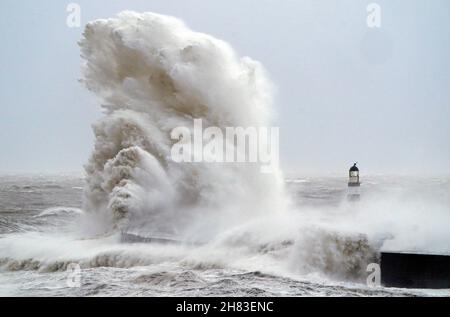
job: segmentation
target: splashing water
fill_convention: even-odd
[[[266,214],[282,212],[285,207],[280,173],[262,174],[256,164],[245,165],[200,163],[185,164],[172,162],[169,151],[174,143],[169,134],[176,127],[192,127],[193,118],[202,118],[204,127],[213,126],[223,129],[227,127],[264,127],[272,122],[272,88],[261,65],[249,58],[238,58],[229,45],[210,36],[192,31],[178,19],[151,13],[122,12],[117,18],[97,21],[88,24],[81,43],[82,55],[86,62],[84,70],[86,86],[100,97],[104,103],[105,117],[94,126],[96,140],[94,153],[86,167],[88,185],[86,191],[85,209],[90,212],[104,215],[102,222],[121,227],[131,225],[150,232],[162,228],[178,232],[194,228],[197,233],[201,222],[205,233],[215,234],[223,227]]]

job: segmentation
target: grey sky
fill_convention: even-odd
[[[82,25],[93,19],[110,17],[122,10],[151,11],[180,17],[194,30],[210,34],[229,42],[241,56],[246,55],[263,62],[278,90],[276,102],[279,115],[282,167],[287,171],[310,173],[346,170],[352,161],[358,161],[366,172],[450,172],[450,0],[402,0],[376,1],[382,7],[382,24],[380,29],[368,29],[366,6],[373,1],[273,0],[206,1],[202,0],[142,0],[138,1],[78,0],[82,10]],[[0,172],[32,172],[80,170],[90,154],[93,142],[90,125],[101,115],[96,99],[77,82],[81,62],[77,43],[83,30],[65,26],[67,1],[1,0],[0,5],[0,32],[2,43],[0,54]]]

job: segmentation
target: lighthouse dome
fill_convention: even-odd
[[[354,164],[350,169],[349,171],[352,172],[358,172],[359,170],[357,166],[355,165],[358,163],[354,163]]]

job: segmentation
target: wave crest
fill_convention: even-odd
[[[238,214],[246,217],[267,212],[282,210],[282,179],[279,174],[261,174],[258,166],[239,167],[232,164],[210,165],[206,163],[190,164],[175,163],[170,158],[170,150],[175,141],[170,138],[170,132],[177,127],[187,127],[191,129],[195,118],[202,118],[204,127],[213,126],[221,128],[242,126],[247,127],[267,126],[270,122],[272,110],[272,86],[260,64],[247,57],[239,58],[228,44],[205,34],[192,31],[181,21],[175,18],[151,13],[138,13],[126,11],[119,14],[116,18],[91,22],[87,25],[81,45],[82,55],[86,62],[84,69],[84,84],[104,101],[105,117],[94,125],[95,149],[86,167],[87,179],[85,209],[92,213],[100,213],[111,219],[115,227],[125,227],[131,224],[152,223],[158,226],[171,226],[178,230],[198,225],[199,218],[203,222],[217,222],[212,214],[232,212],[234,217],[226,216],[220,221],[235,219]]]

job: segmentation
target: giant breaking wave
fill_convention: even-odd
[[[170,139],[170,132],[178,126],[192,127],[193,118],[202,118],[204,127],[260,127],[272,124],[272,86],[259,63],[247,57],[239,58],[229,45],[208,35],[192,31],[181,21],[175,18],[151,13],[122,12],[115,18],[88,23],[81,43],[82,56],[85,60],[83,81],[88,88],[101,98],[105,114],[104,118],[94,125],[95,149],[86,167],[87,177],[86,197],[84,209],[100,219],[104,230],[129,227],[149,233],[160,231],[192,236],[199,232],[213,236],[228,226],[261,215],[281,212],[284,208],[282,179],[279,173],[262,174],[257,163],[244,165],[199,163],[183,164],[173,162],[170,157],[170,150],[175,141]]]

